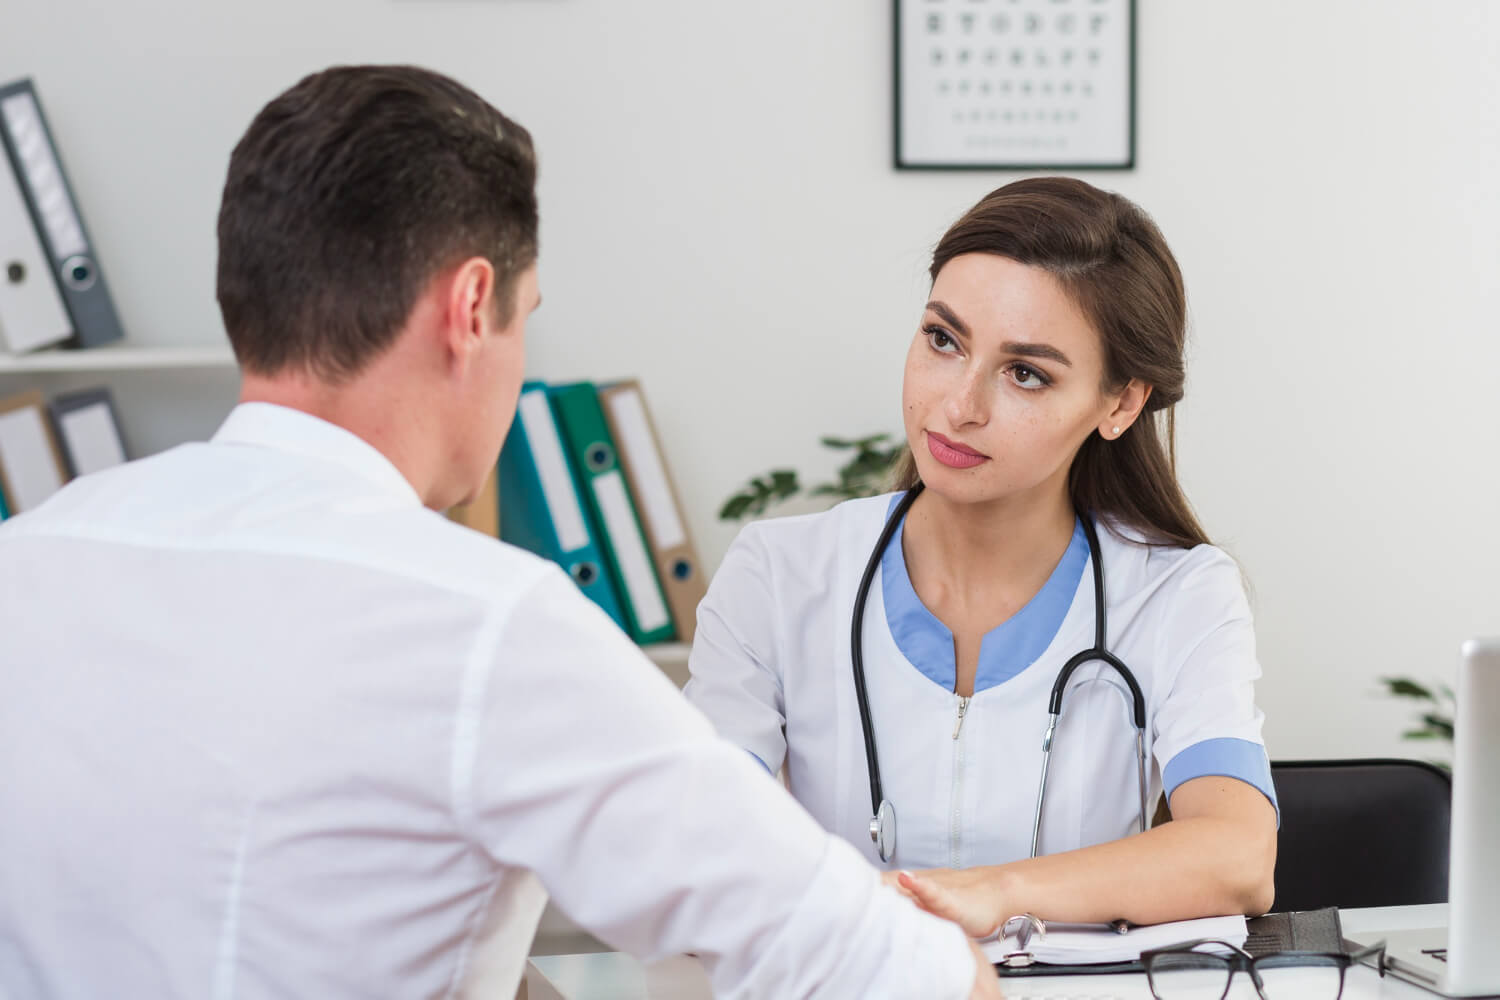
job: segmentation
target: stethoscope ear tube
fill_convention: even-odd
[[[906,494],[888,519],[865,569],[856,595],[851,617],[851,655],[857,702],[862,725],[871,797],[871,812],[870,833],[882,861],[887,863],[895,853],[895,816],[893,807],[883,797],[877,750],[867,692],[862,654],[862,631],[865,605],[875,572],[890,541],[912,504],[924,487],[919,481]]]

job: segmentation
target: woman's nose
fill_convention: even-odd
[[[983,424],[987,420],[988,410],[988,395],[984,381],[977,373],[966,372],[959,382],[954,385],[949,393],[945,402],[946,415],[955,427],[963,425]]]

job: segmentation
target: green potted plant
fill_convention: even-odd
[[[769,507],[802,493],[815,497],[833,497],[835,501],[876,495],[888,489],[891,471],[904,449],[904,442],[892,443],[890,434],[882,433],[854,439],[822,437],[820,444],[841,453],[851,453],[837,471],[837,481],[821,483],[804,492],[796,469],[777,468],[754,478],[724,502],[718,515],[721,520],[736,520],[763,515]]]
[[[1456,711],[1456,698],[1452,689],[1443,684],[1430,688],[1405,677],[1383,677],[1389,695],[1410,700],[1416,703],[1414,707],[1420,724],[1402,732],[1402,739],[1430,741],[1446,744],[1450,751],[1454,733],[1454,719]],[[1446,769],[1451,769],[1447,761],[1433,760],[1435,764]]]

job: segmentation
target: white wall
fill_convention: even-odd
[[[639,374],[647,384],[701,550],[714,565],[735,531],[713,520],[718,503],[753,471],[790,463],[812,476],[831,469],[816,437],[899,428],[899,366],[925,291],[924,256],[950,220],[1009,174],[896,174],[890,167],[889,0],[637,0],[259,0],[255,3],[7,0],[0,25],[0,77],[35,76],[129,330],[139,342],[207,342],[223,337],[213,299],[214,217],[229,150],[257,108],[304,73],[338,61],[412,61],[456,75],[533,130],[542,154],[544,308],[535,318],[530,369],[540,378]],[[1260,688],[1273,755],[1285,757],[1422,751],[1394,740],[1407,709],[1378,696],[1380,674],[1451,677],[1458,641],[1474,632],[1500,633],[1500,438],[1496,411],[1500,254],[1500,3],[1391,0],[1140,0],[1138,169],[1088,178],[1137,199],[1159,219],[1186,272],[1196,336],[1180,427],[1183,477],[1210,531],[1240,559],[1254,586],[1266,678]],[[212,393],[177,376],[136,382],[129,419],[156,441],[169,419],[192,435],[214,425],[233,391],[221,375]]]

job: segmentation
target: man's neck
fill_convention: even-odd
[[[439,445],[434,446],[424,409],[402,391],[403,382],[360,375],[346,383],[331,384],[304,372],[262,376],[246,372],[242,378],[240,403],[262,402],[298,410],[340,427],[361,438],[387,458],[415,490],[426,506],[434,506],[435,493],[441,488],[437,481]]]

